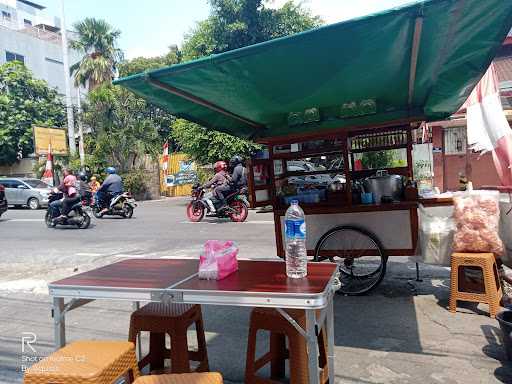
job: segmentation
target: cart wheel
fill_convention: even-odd
[[[386,270],[387,257],[378,238],[372,233],[364,229],[353,226],[340,226],[331,229],[322,236],[318,242],[315,251],[314,261],[322,261],[327,260],[337,263],[339,267],[341,287],[337,292],[349,295],[361,295],[367,293],[378,285],[382,280],[385,274]]]

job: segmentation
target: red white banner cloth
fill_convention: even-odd
[[[49,145],[48,148],[47,159],[44,173],[43,174],[41,180],[51,186],[53,186],[53,165],[52,167],[53,157],[51,151],[51,145]]]
[[[169,158],[169,147],[168,142],[165,142],[163,146],[162,166],[163,171],[167,171]]]
[[[467,123],[467,138],[469,146],[475,151],[484,153],[492,150],[494,163],[502,185],[508,186],[512,185],[512,131],[505,116],[501,102],[497,75],[493,64],[492,63],[486,73],[477,85],[461,109],[466,109]]]

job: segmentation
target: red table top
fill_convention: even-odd
[[[336,264],[328,263],[308,263],[308,274],[307,278],[299,279],[293,279],[287,278],[285,271],[285,261],[247,261],[243,260],[238,262],[239,270],[231,275],[222,280],[201,280],[197,276],[184,282],[175,287],[175,289],[185,291],[212,291],[235,292],[245,292],[256,293],[258,292],[316,294],[323,292],[336,269]]]
[[[197,272],[197,261],[182,259],[130,259],[111,264],[50,283],[51,286],[72,286],[95,287],[134,288],[165,289],[183,280]]]
[[[285,263],[281,261],[238,261],[239,270],[221,281],[208,280],[200,280],[197,276],[189,278],[198,272],[198,260],[184,259],[129,259],[112,264],[50,283],[50,285],[59,288],[59,286],[120,288],[165,289],[174,286],[173,288],[182,291],[202,291],[243,292],[257,293],[256,292],[317,294],[323,292],[336,269],[336,264],[328,263],[308,263],[308,277],[303,279],[290,279],[285,276]]]

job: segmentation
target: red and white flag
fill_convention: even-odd
[[[469,146],[476,151],[483,153],[492,151],[495,166],[502,185],[507,186],[512,186],[512,131],[505,116],[501,102],[497,75],[493,64],[492,63],[486,73],[477,85],[461,109],[466,109],[467,123],[467,138]]]
[[[163,146],[162,166],[162,169],[166,172],[168,167],[169,155],[169,147],[168,142],[165,142]]]
[[[53,161],[53,157],[51,151],[51,145],[49,145],[48,148],[47,159],[44,173],[43,174],[41,180],[50,185],[51,186],[53,186],[53,167],[52,165]]]

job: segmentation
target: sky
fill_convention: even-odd
[[[176,44],[180,46],[186,33],[190,31],[197,22],[207,18],[209,11],[208,0],[64,0],[66,16],[67,29],[71,29],[73,23],[87,17],[103,18],[113,26],[121,31],[121,36],[119,42],[120,48],[124,50],[125,57],[129,59],[140,56],[152,57],[166,53],[169,45]],[[412,2],[409,0],[303,0],[302,3],[312,10],[313,14],[321,16],[326,23],[332,23],[376,12]],[[33,0],[47,7],[46,14],[60,17],[60,0]],[[286,0],[267,0],[268,5],[274,7],[280,7]]]

